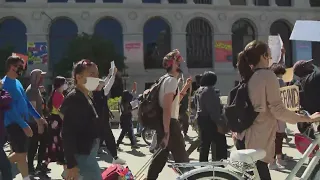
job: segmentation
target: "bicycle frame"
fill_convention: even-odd
[[[294,168],[291,172],[287,177],[286,180],[293,180],[295,177],[297,173],[303,165],[304,163],[308,158],[308,157],[312,152],[317,145],[320,145],[320,133],[316,133],[315,136],[316,137],[314,141],[312,142],[304,153],[302,157],[298,162]],[[312,159],[308,165],[306,169],[301,177],[301,180],[307,180],[310,176],[315,167],[319,161],[320,159],[320,151],[318,150],[315,155]]]

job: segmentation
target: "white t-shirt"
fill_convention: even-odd
[[[173,77],[167,77],[163,82],[161,85],[159,93],[159,102],[161,107],[163,107],[164,95],[170,93],[174,93],[175,95],[178,87],[178,82],[177,78]],[[179,115],[179,101],[180,103],[179,97],[180,99],[179,93],[175,96],[175,98],[172,103],[171,116],[171,118],[178,119]],[[179,88],[178,91],[179,92]]]

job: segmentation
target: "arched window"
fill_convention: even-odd
[[[71,20],[67,18],[63,17],[53,20],[53,21],[50,27],[49,32],[49,62],[50,68],[54,67],[54,65],[64,58],[68,45],[71,40],[77,36],[78,32],[78,28],[76,24]]]
[[[27,39],[26,34],[27,30],[26,27],[23,22],[13,17],[9,17],[1,20],[0,21],[0,48],[11,47],[13,48],[15,52],[19,53],[26,54],[27,48]]]
[[[181,4],[179,3],[184,4],[182,3],[187,3],[187,0],[168,0],[169,3],[173,3],[174,5],[174,3]]]
[[[94,30],[94,34],[112,42],[117,53],[121,55],[123,55],[123,29],[121,24],[115,19],[111,17],[105,17],[107,18],[100,19],[95,26]]]
[[[241,19],[237,21],[232,25],[232,45],[233,61],[233,65],[236,69],[237,59],[238,53],[242,51],[247,44],[252,41],[255,40],[255,32],[253,26],[250,22],[250,21],[243,19]]]
[[[193,18],[187,25],[186,30],[186,34],[187,64],[189,68],[201,68],[212,67],[213,65],[213,40],[212,36],[213,32],[211,26],[207,20],[202,18]]]
[[[160,17],[153,17],[146,22],[144,26],[143,33],[144,58],[144,65],[146,69],[158,68],[162,68],[162,61],[164,56],[171,51],[171,29],[167,22],[162,18]]]
[[[282,20],[278,20],[274,22],[273,22],[270,28],[270,34],[272,35],[276,35],[280,34],[282,41],[283,41],[285,50],[286,50],[285,63],[287,67],[291,67],[293,65],[292,54],[292,45],[290,40],[289,40],[291,33],[291,29],[288,25],[287,23]]]
[[[231,6],[232,5],[246,5],[246,3],[247,5],[246,0],[229,0]]]
[[[254,0],[254,5],[259,6],[269,6],[269,0]]]
[[[292,6],[292,4],[291,0],[276,0],[276,4],[279,6]]]
[[[318,66],[320,66],[320,42],[312,42],[312,59],[314,59],[313,63],[317,65]]]
[[[318,0],[309,0],[310,6],[313,7],[320,7],[320,1]]]
[[[142,0],[142,3],[159,3],[160,5],[161,1],[162,0]]]
[[[212,4],[212,0],[194,0],[194,3],[197,4]]]

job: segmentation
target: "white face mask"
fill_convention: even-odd
[[[87,90],[92,91],[96,90],[97,86],[98,87],[100,79],[98,78],[91,77],[87,77],[86,79],[87,81],[84,85]]]
[[[65,84],[62,86],[63,90],[64,91],[68,89],[68,85],[66,84]]]

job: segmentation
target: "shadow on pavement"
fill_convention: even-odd
[[[143,152],[135,150],[130,150],[132,151],[125,151],[125,152],[134,156],[141,157],[145,157],[146,156]]]

